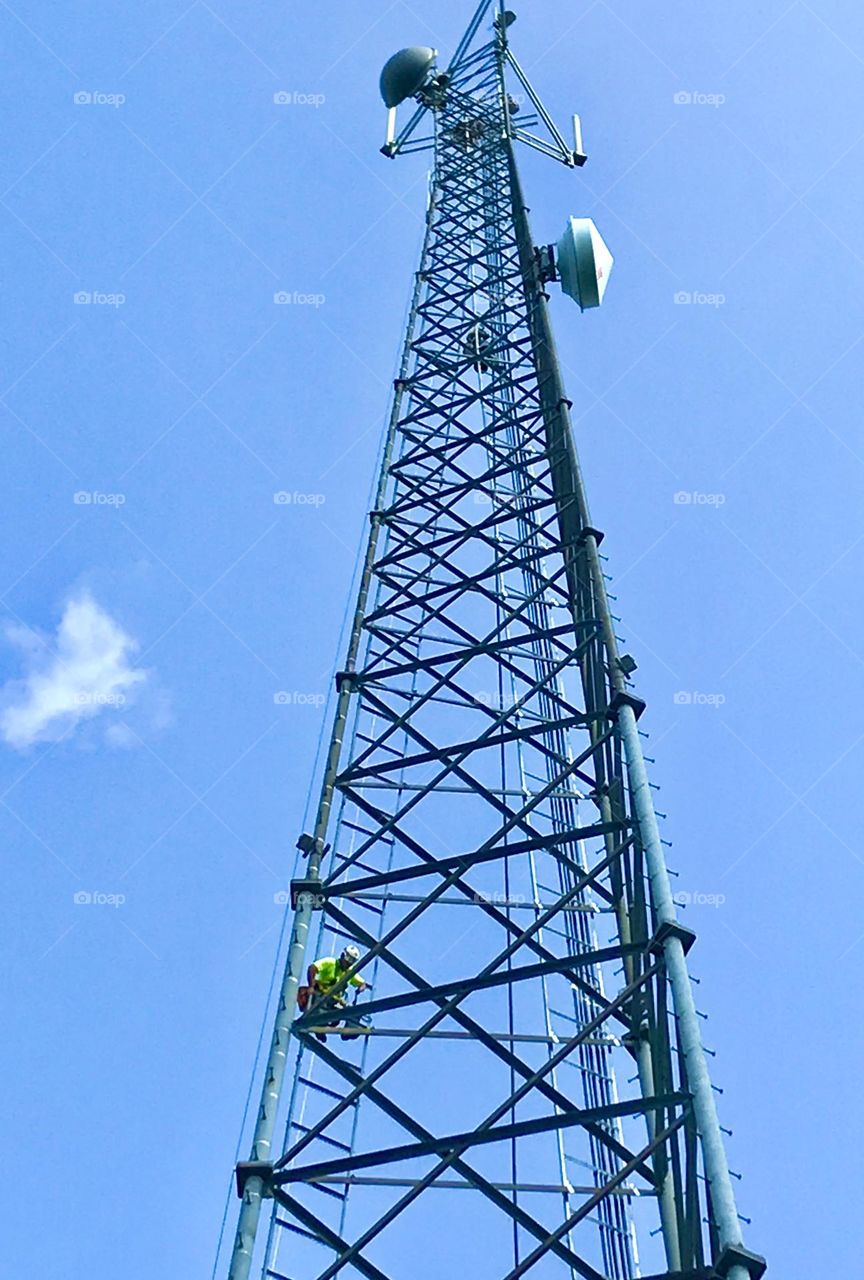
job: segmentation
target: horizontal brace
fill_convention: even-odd
[[[350,881],[336,882],[331,878],[326,885],[328,897],[347,896],[353,893],[437,874],[448,875],[457,867],[467,870],[481,863],[505,859],[542,849],[554,856],[556,847],[588,840],[608,834],[620,834],[628,824],[612,822],[594,824],[551,835],[545,835],[507,845],[481,849],[474,852],[448,856],[442,859],[431,859],[418,865],[380,873]]]
[[[467,978],[369,1002],[363,1004],[364,1015],[373,1015],[392,1010],[397,1010],[463,993],[469,994],[503,985],[510,985],[556,973],[565,975],[569,972],[617,960],[632,955],[643,953],[643,947],[637,943],[627,943],[518,967],[480,977]]]
[[[300,1182],[313,1183],[323,1175],[348,1172],[354,1169],[367,1168],[430,1156],[447,1156],[455,1149],[467,1149],[593,1123],[599,1123],[634,1115],[681,1106],[690,1101],[688,1094],[674,1093],[648,1099],[638,1099],[582,1110],[574,1108],[570,1111],[513,1123],[498,1128],[464,1132],[351,1156],[343,1160],[333,1160],[291,1169],[283,1169],[274,1174],[271,1185],[278,1186]]]
[[[542,1035],[485,1032],[487,1038],[498,1043],[539,1043],[549,1045],[560,1045],[565,1037],[556,1034]],[[379,1038],[409,1039],[416,1036],[416,1028],[400,1029],[396,1028],[366,1027],[354,1028],[349,1026],[338,1028],[340,1032]],[[467,1031],[459,1032],[428,1031],[424,1034],[423,1040],[439,1039],[454,1040],[466,1040],[476,1044],[477,1036]],[[625,1042],[620,1036],[605,1036],[584,1040],[584,1044],[596,1047],[622,1047]],[[304,1025],[297,1030],[303,1034],[313,1033],[320,1028]],[[567,1062],[564,1064],[584,1073],[585,1069],[580,1064]],[[295,1027],[302,1020],[298,1019]]]
[[[368,676],[379,683],[406,674],[413,674],[418,671],[430,672],[437,666],[464,660],[468,656],[490,656],[505,651],[511,658],[520,656],[529,661],[537,660],[534,653],[520,653],[519,647],[523,645],[552,640],[574,633],[574,624],[570,622],[547,628],[534,627],[523,634],[507,637],[494,643],[480,642],[474,645],[467,645],[441,653],[381,669],[367,668]],[[513,610],[514,617],[518,616],[520,610]],[[524,619],[518,618],[525,626]]]
[[[539,1035],[512,1033],[500,1033],[486,1032],[489,1039],[502,1043],[540,1043],[549,1045],[560,1043],[560,1038],[554,1035]],[[381,1028],[376,1026],[364,1029],[370,1035],[376,1037],[407,1039],[416,1035],[416,1028],[399,1029],[395,1028]],[[466,1031],[433,1031],[425,1032],[423,1039],[467,1040],[476,1044],[476,1036]],[[365,1013],[365,1003],[362,1007]]]
[[[381,789],[411,792],[424,791],[428,789],[426,785],[405,783],[401,781],[391,782],[367,782],[363,783],[362,790]],[[529,800],[540,794],[527,788],[498,788],[486,787],[488,793],[501,798],[513,797]],[[579,801],[589,798],[588,793],[575,789],[543,792],[543,799],[561,799]],[[476,796],[476,789],[463,785],[444,785],[435,786],[436,793],[447,793]],[[375,834],[367,831],[366,834]]]
[[[480,894],[477,899],[465,897],[438,897],[435,901],[435,906],[475,906],[479,901],[492,903],[497,907],[510,910],[546,911],[556,906],[556,901],[519,900]],[[345,899],[354,902],[372,901],[379,902],[421,903],[426,901],[426,896],[406,894],[371,894],[350,892],[341,894]],[[560,907],[560,912],[596,914],[602,909],[592,903],[567,903]],[[336,896],[331,892],[331,897]]]
[[[342,788],[351,785],[361,785],[366,777],[376,778],[384,774],[417,767],[434,762],[445,763],[451,755],[469,756],[476,752],[534,738],[569,728],[584,727],[606,718],[602,712],[595,714],[579,714],[540,724],[488,735],[480,739],[473,739],[449,744],[437,749],[404,756],[398,759],[359,769],[350,769],[337,776],[336,785]],[[512,710],[518,710],[518,703]],[[507,723],[502,717],[501,724]]]
[[[592,1194],[597,1186],[578,1186],[570,1184],[510,1183],[492,1182],[491,1186],[497,1191],[525,1193]],[[323,1183],[340,1183],[346,1186],[379,1186],[413,1188],[420,1185],[420,1179],[373,1177],[366,1177],[359,1175],[348,1175],[341,1177],[332,1175],[316,1180],[316,1185]],[[431,1184],[429,1189],[461,1190],[478,1191],[470,1182],[453,1179],[440,1179]],[[647,1195],[656,1195],[653,1191],[647,1192],[639,1188],[627,1186],[623,1188],[615,1188],[610,1194],[626,1198],[642,1198]],[[676,1280],[674,1273],[669,1277],[663,1280]]]

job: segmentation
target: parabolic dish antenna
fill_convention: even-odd
[[[556,264],[563,292],[576,301],[582,310],[599,306],[602,301],[614,260],[592,219],[571,217],[563,234],[556,247]]]
[[[412,96],[424,85],[437,56],[437,50],[427,47],[410,47],[402,50],[391,57],[383,68],[380,79],[380,91],[385,104],[389,109],[393,109]]]

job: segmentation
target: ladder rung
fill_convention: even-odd
[[[320,1242],[318,1237],[308,1230],[282,1217],[277,1217],[275,1220],[278,1225],[297,1234],[305,1237],[316,1242]],[[278,1274],[272,1271],[269,1271],[265,1274],[274,1276]],[[285,1277],[281,1280],[289,1280],[289,1278]]]
[[[351,868],[358,867],[373,875],[380,875],[380,868],[374,867],[366,863],[359,859],[352,859],[349,855],[337,854],[336,857],[343,863],[350,863]]]
[[[578,1026],[582,1025],[579,1019],[573,1016],[554,1009],[549,1008],[550,1015],[562,1018]]]
[[[352,942],[356,941],[354,935],[334,925],[330,926],[330,927],[334,937],[340,937]]]
[[[374,904],[359,898],[352,899],[356,904],[364,909],[368,910],[379,916],[383,916],[384,909],[383,907],[374,905]]]
[[[380,750],[388,752],[392,757],[398,757],[400,753],[396,749],[392,748],[376,739],[362,733],[357,733],[357,738],[371,746],[379,748]],[[380,653],[376,655],[372,655],[372,657],[381,657]]]
[[[376,837],[377,833],[376,829],[368,829],[358,824],[353,823],[349,820],[343,819],[341,825],[345,826],[352,830],[369,837]],[[394,838],[391,836],[377,836],[379,843],[390,845],[394,844]],[[347,856],[345,855],[336,855],[339,856]]]
[[[350,1145],[328,1136],[322,1133],[318,1133],[316,1139],[321,1141],[345,1152],[350,1153],[352,1149]],[[307,1133],[311,1132],[311,1127],[297,1121],[291,1121],[292,1126],[302,1132]]]
[[[316,1190],[320,1191],[337,1199],[343,1202],[347,1197],[348,1187],[341,1191],[336,1190],[329,1186],[323,1185],[319,1182],[309,1182],[307,1185]]]
[[[299,1082],[306,1085],[319,1092],[339,1101],[344,1101],[344,1095],[339,1094],[338,1092],[311,1079],[303,1076],[298,1077]],[[351,1104],[356,1106],[356,1102]]]

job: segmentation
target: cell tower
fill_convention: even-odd
[[[677,920],[637,725],[644,706],[632,689],[633,659],[619,652],[598,549],[603,538],[589,514],[550,324],[546,288],[555,281],[585,309],[601,302],[612,259],[590,219],[570,219],[558,245],[534,247],[517,170],[514,144],[521,141],[572,167],[584,163],[578,117],[572,147],[559,132],[509,47],[513,14],[496,0],[482,0],[446,71],[432,49],[404,49],[384,67],[381,90],[389,112],[385,156],[434,150],[426,233],[395,391],[314,828],[300,837],[303,876],[292,883],[293,928],[249,1160],[236,1167],[240,1210],[229,1279],[326,1280],[338,1275],[401,1280],[467,1273],[479,1280],[537,1278],[759,1280],[766,1263],[744,1245],[685,958],[695,935]],[[326,993],[309,988],[309,964],[334,957],[337,984]],[[395,110],[406,101],[415,109],[399,133]],[[351,1001],[358,975],[372,990]]]

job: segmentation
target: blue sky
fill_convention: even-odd
[[[101,0],[72,11],[52,0],[0,6],[7,70],[1,94],[8,131],[0,162],[3,281],[0,418],[4,441],[0,823],[6,886],[3,1092],[10,1106],[16,1230],[5,1234],[10,1274],[29,1274],[51,1184],[50,1239],[38,1248],[40,1277],[209,1275],[281,923],[279,896],[290,874],[368,499],[424,210],[425,156],[385,162],[377,73],[395,48],[426,41],[449,53],[470,14],[467,0],[296,7],[159,0],[123,13]],[[581,111],[590,163],[575,175],[526,152],[522,168],[537,242],[556,240],[569,214],[594,216],[617,260],[603,311],[583,316],[562,297],[553,306],[595,521],[603,529],[626,648],[637,657],[658,798],[687,921],[701,936],[693,961],[720,1100],[751,1242],[787,1280],[853,1270],[861,1252],[845,1208],[862,1127],[853,1093],[860,1072],[864,862],[856,810],[862,772],[864,449],[861,426],[864,260],[859,256],[864,142],[864,10],[847,0],[692,7],[539,0],[521,9],[513,45],[558,120]]]

